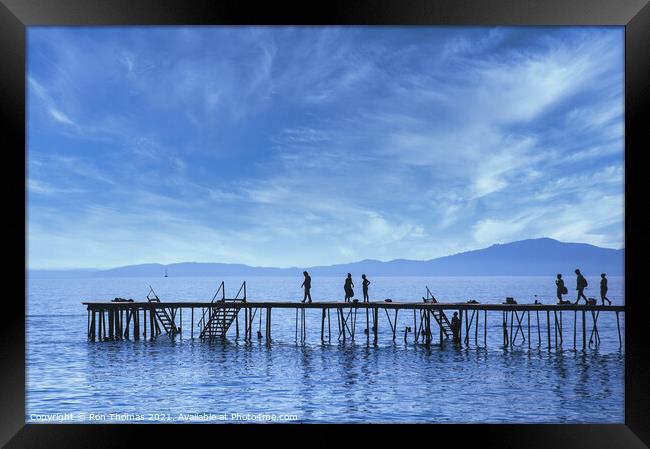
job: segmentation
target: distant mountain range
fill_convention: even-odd
[[[537,275],[552,276],[560,272],[569,277],[577,267],[589,277],[605,272],[610,275],[624,275],[624,249],[616,250],[580,243],[567,243],[547,238],[538,238],[503,244],[496,244],[486,248],[423,261],[400,259],[390,261],[366,260],[350,263],[325,266],[283,268],[255,267],[240,264],[187,262],[164,265],[156,263],[126,266],[105,270],[30,270],[28,275],[37,278],[119,277],[162,277],[166,270],[170,277],[206,276],[219,278],[225,276],[302,276],[302,271],[307,270],[313,276],[344,276],[349,272],[356,276],[365,273],[371,276],[511,276]]]

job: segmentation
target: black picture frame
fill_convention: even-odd
[[[0,349],[1,353],[0,442],[8,448],[57,447],[127,447],[201,444],[201,440],[220,442],[226,427],[237,440],[251,436],[250,426],[172,425],[59,425],[25,424],[25,303],[25,281],[26,242],[25,171],[25,64],[26,27],[44,25],[248,24],[479,25],[622,25],[626,27],[625,110],[625,290],[626,294],[625,339],[625,425],[478,425],[354,426],[356,430],[368,437],[381,438],[388,433],[404,438],[402,444],[436,444],[450,438],[456,446],[515,448],[640,448],[650,446],[650,384],[650,354],[647,330],[648,307],[643,295],[643,259],[650,251],[648,233],[650,223],[645,214],[643,159],[647,130],[650,69],[650,7],[645,0],[473,0],[412,0],[408,1],[360,0],[288,3],[268,2],[253,4],[245,1],[99,0],[0,0],[0,109],[5,131],[3,138],[2,188],[5,206],[0,223],[5,249],[4,296],[2,300]],[[330,425],[301,426],[288,426],[291,441],[336,443]],[[254,425],[256,435],[263,438],[278,427]]]

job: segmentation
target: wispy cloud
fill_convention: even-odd
[[[292,266],[334,263],[356,259],[431,258],[496,242],[542,236],[618,247],[623,245],[623,30],[614,28],[522,28],[206,27],[81,29],[39,28],[29,29],[28,124],[29,260],[35,266],[108,266],[139,262],[210,261],[241,262],[257,265]]]

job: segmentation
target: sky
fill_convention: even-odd
[[[219,262],[281,267],[324,265],[370,259],[428,259],[522,239],[544,237],[614,248],[624,247],[624,27],[28,27],[27,75],[27,261],[30,269],[103,268],[142,263]]]

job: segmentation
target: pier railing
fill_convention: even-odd
[[[237,320],[239,308],[229,307],[215,307],[211,306],[203,309],[203,313],[198,325],[200,329],[200,338],[224,338],[233,321]],[[230,305],[238,303],[246,303],[246,281],[243,282],[234,298],[226,298],[225,293],[225,285],[223,281],[212,299],[211,304],[215,304],[215,299],[221,291],[221,298],[218,302],[224,305],[226,304]],[[208,315],[206,322],[206,311]]]

